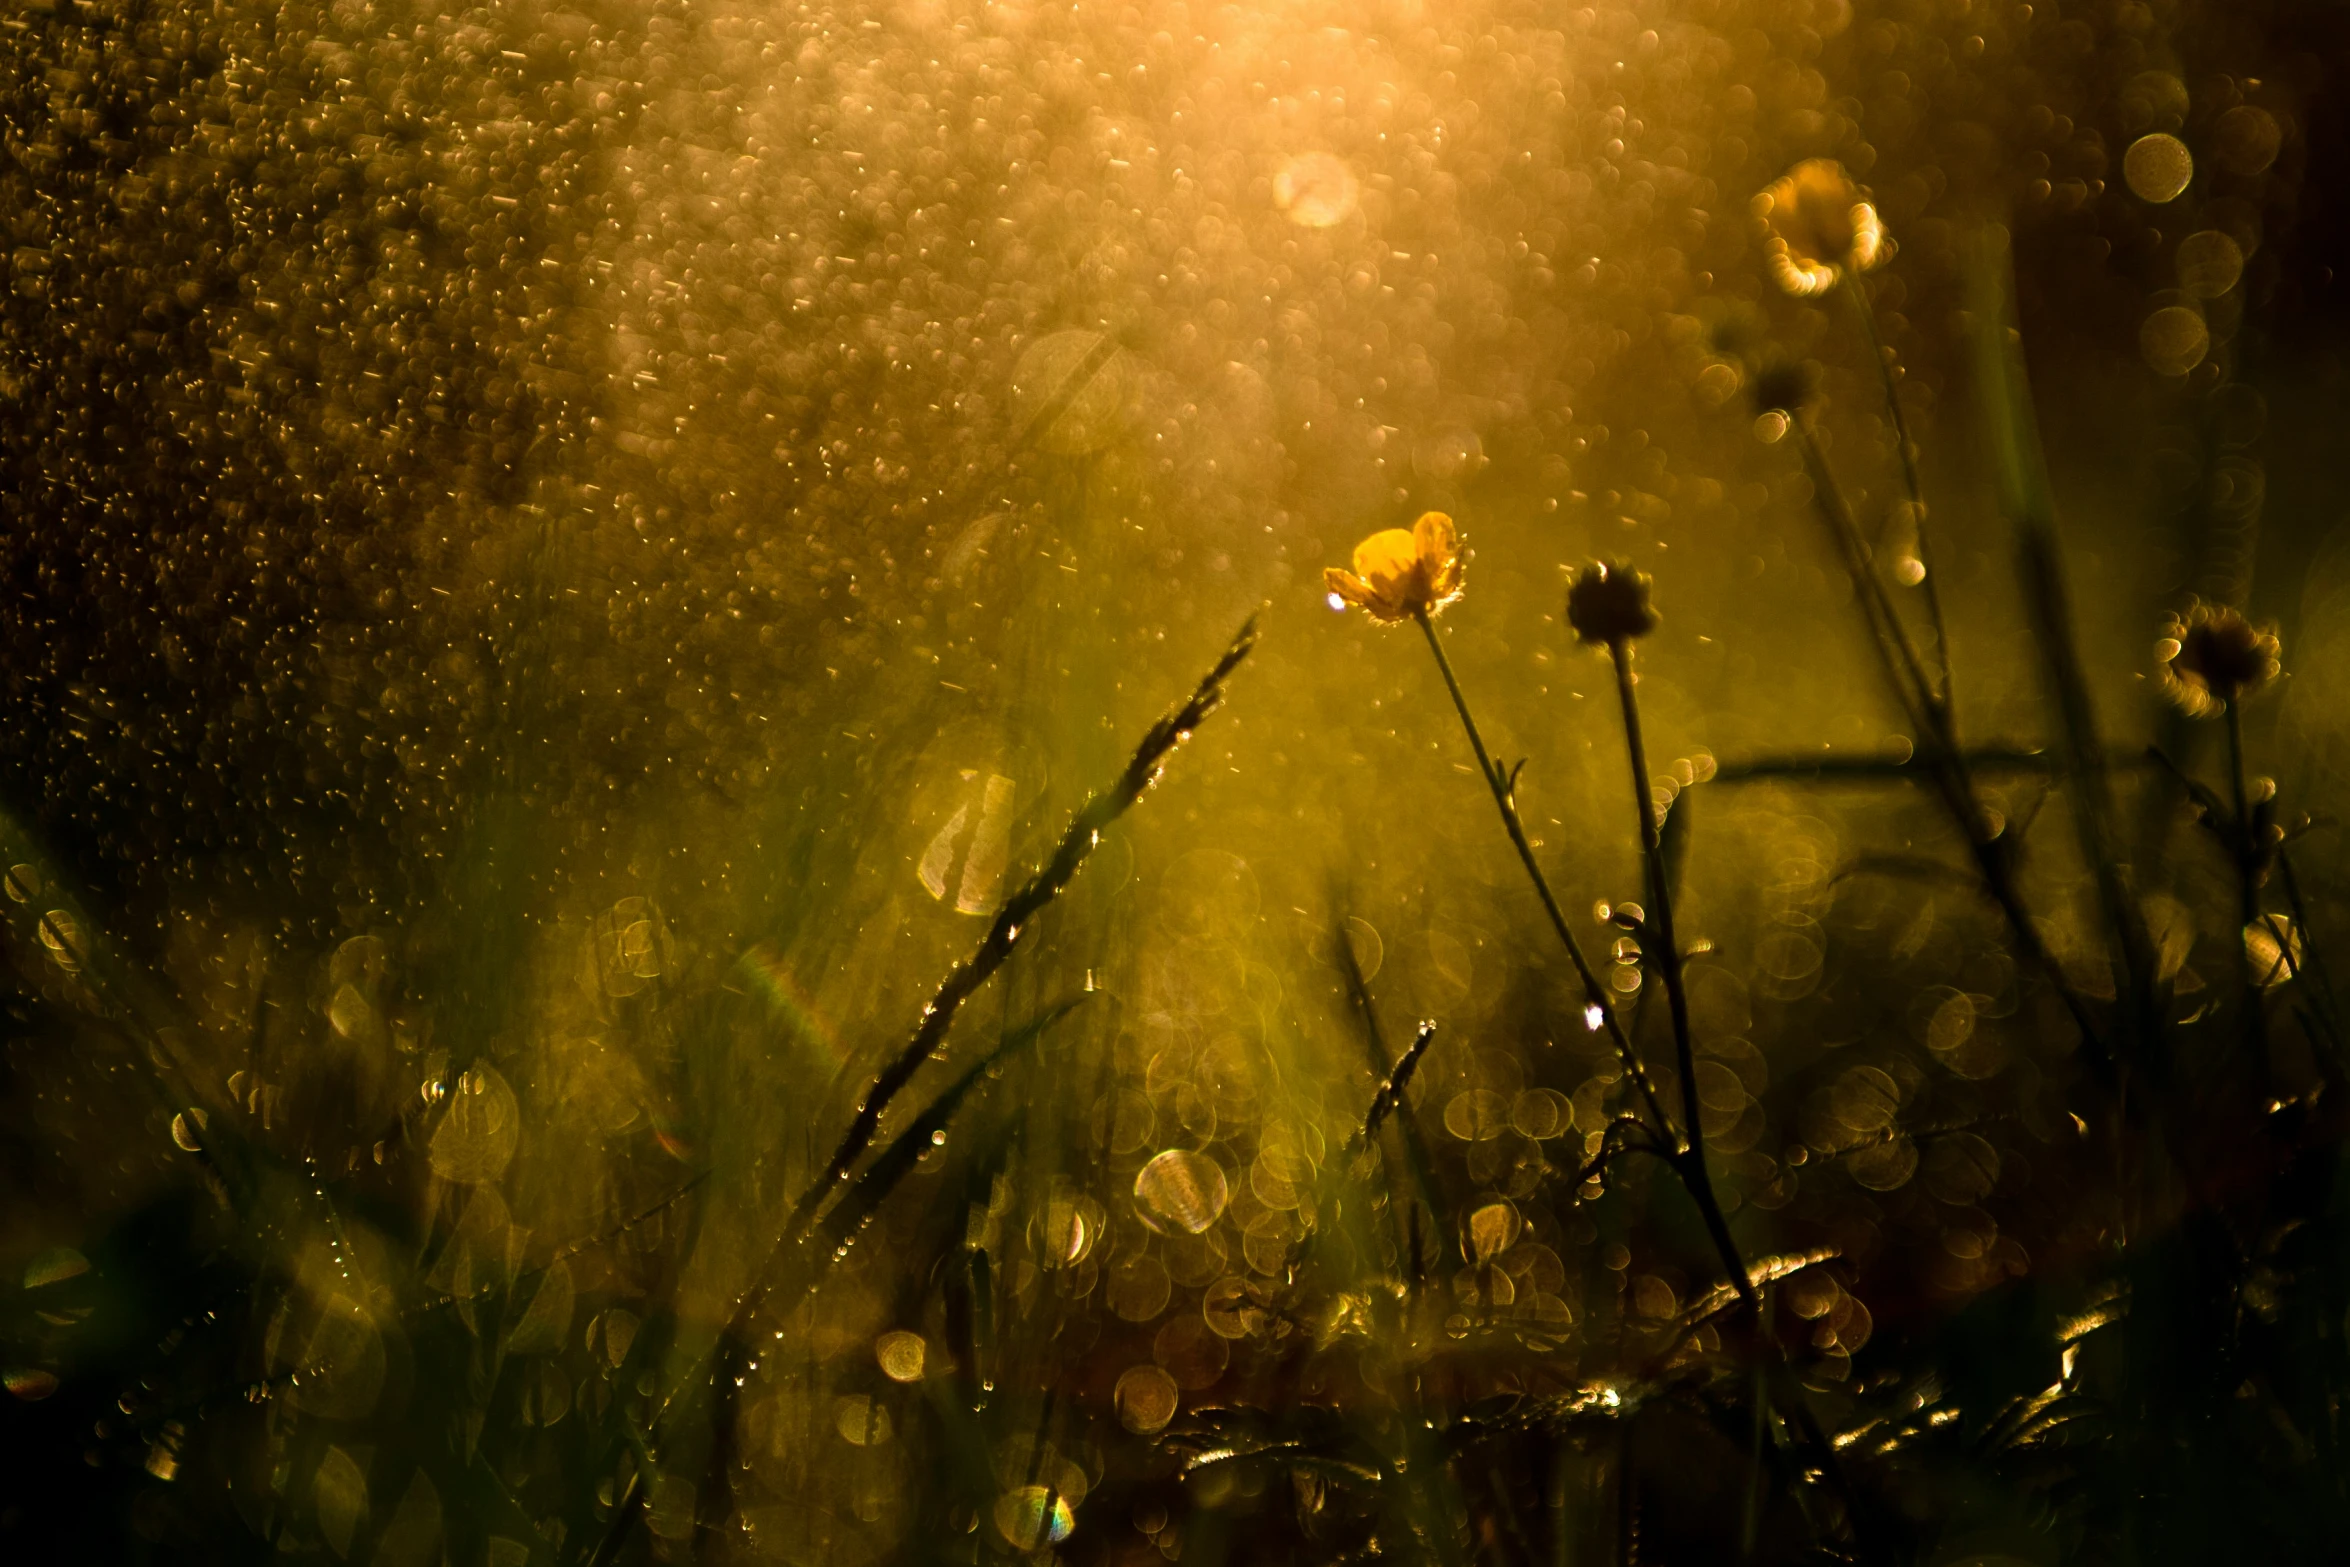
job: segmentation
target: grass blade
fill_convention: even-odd
[[[2150,1066],[2162,1050],[2159,1015],[2152,993],[2152,945],[2128,875],[2116,852],[2112,797],[2097,720],[2077,646],[2072,605],[2056,534],[2055,511],[2018,336],[2012,329],[2012,288],[2006,231],[1995,227],[1986,232],[1973,279],[1977,382],[2005,508],[2017,529],[2018,567],[2030,629],[2039,647],[2041,669],[2059,715],[2068,774],[2073,785],[2080,845],[2096,886],[2102,915],[2116,945],[2118,992],[2128,1010],[2120,1032],[2135,1033]]]
[[[1223,702],[1226,681],[1254,647],[1257,622],[1252,615],[1187,700],[1157,722],[1143,738],[1116,783],[1092,797],[1071,822],[1047,864],[1001,906],[974,952],[951,971],[926,1007],[912,1038],[875,1078],[825,1168],[796,1204],[769,1260],[769,1267],[784,1248],[807,1234],[818,1211],[872,1141],[888,1105],[943,1042],[961,1005],[1006,962],[1025,926],[1056,899],[1076,875],[1106,829],[1124,815],[1156,781],[1171,753]]]
[[[1088,999],[1082,993],[1061,1002],[1012,1031],[953,1082],[860,1173],[817,1225],[828,1260],[839,1257],[878,1212],[881,1205],[943,1134],[969,1094],[989,1072],[1048,1031]]]
[[[1349,1143],[1349,1151],[1363,1147],[1374,1137],[1385,1118],[1396,1109],[1420,1061],[1435,1038],[1436,1028],[1434,1022],[1422,1022],[1413,1043],[1393,1067],[1372,1100],[1362,1127]]]

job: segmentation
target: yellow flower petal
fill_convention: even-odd
[[[1352,573],[1329,567],[1324,576],[1328,589],[1345,603],[1356,604],[1381,623],[1395,623],[1418,613],[1432,613],[1459,596],[1463,569],[1453,520],[1441,512],[1424,513],[1411,530],[1389,529],[1369,536],[1355,547]]]
[[[1412,536],[1418,554],[1423,563],[1442,561],[1447,562],[1457,555],[1457,531],[1451,517],[1441,512],[1431,511],[1422,514],[1413,525]]]
[[[1364,580],[1375,585],[1394,580],[1412,569],[1418,557],[1418,550],[1413,533],[1400,529],[1389,529],[1372,535],[1357,545],[1353,555],[1354,571]]]
[[[1459,551],[1457,529],[1448,514],[1432,511],[1422,515],[1414,525],[1414,538],[1418,553],[1426,608],[1432,611],[1440,609],[1460,596],[1465,567]]]

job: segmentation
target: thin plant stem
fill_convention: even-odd
[[[708,1367],[733,1357],[787,1260],[815,1230],[828,1202],[848,1193],[855,1163],[875,1141],[887,1107],[946,1042],[959,1008],[1008,962],[1025,927],[1060,898],[1110,828],[1157,782],[1174,751],[1223,703],[1229,678],[1255,647],[1257,619],[1252,615],[1188,698],[1150,727],[1114,784],[1090,797],[1067,826],[1050,859],[1000,905],[975,950],[951,969],[925,1007],[910,1039],[872,1078],[829,1161],[787,1215],[779,1232],[737,1296],[712,1347],[671,1387],[656,1409],[651,1426],[659,1430],[682,1393],[705,1377]],[[591,1558],[592,1567],[609,1567],[643,1511],[643,1468],[631,1480]]]
[[[2017,945],[2058,995],[2093,1054],[2103,1060],[2105,1047],[2084,1003],[2041,938],[2016,886],[2004,844],[1989,832],[1947,709],[1935,704],[1914,648],[1884,595],[1868,551],[1832,471],[1800,416],[1790,421],[1808,474],[1813,482],[1815,503],[1843,557],[1898,706],[1917,731],[1923,761],[1948,813],[1966,841],[1989,894],[2006,919]]]
[[[1114,785],[1090,797],[1065,830],[1050,860],[1000,906],[976,949],[951,970],[925,1008],[910,1040],[876,1073],[831,1158],[792,1209],[780,1235],[742,1300],[754,1302],[781,1257],[809,1233],[823,1204],[846,1185],[857,1157],[872,1143],[888,1105],[944,1043],[960,1006],[1007,962],[1023,930],[1066,889],[1107,830],[1156,782],[1173,751],[1223,702],[1227,681],[1254,646],[1257,620],[1252,615],[1188,699],[1150,728]],[[738,1330],[749,1314],[739,1303],[729,1325]]]
[[[1856,272],[1847,287],[1860,323],[1865,344],[1876,367],[1894,435],[1906,492],[1910,501],[1918,560],[1923,572],[1921,583],[1934,639],[1935,660],[1940,677],[1939,690],[1934,694],[1937,705],[1947,712],[1954,707],[1954,687],[1948,638],[1941,604],[1926,507],[1912,443],[1894,377],[1866,283]]]
[[[1876,570],[1872,553],[1808,423],[1800,410],[1789,415],[1789,426],[1814,487],[1815,502],[1843,556],[1852,584],[1894,683],[1900,707],[1933,743],[1950,746],[1947,720],[1905,625],[1895,612]]]
[[[2013,329],[2013,292],[2003,230],[1994,225],[1982,231],[1983,253],[1970,281],[1978,384],[2003,505],[2015,525],[2018,576],[2030,631],[2038,644],[2040,672],[2058,713],[2070,768],[2076,831],[2113,945],[2116,993],[2123,1000],[2110,1045],[2090,1035],[2092,1060],[2112,1089],[2128,1071],[2145,1070],[2160,1082],[2168,1077],[2168,1042],[2155,992],[2151,943],[2127,866],[2115,847],[2112,802],[2095,710],[2080,657],[2046,466],[2018,335]]]
[[[2308,914],[2290,857],[2280,845],[2276,855],[2276,863],[2301,946],[2302,955],[2297,966],[2305,966],[2315,983],[2339,1050],[2342,1030],[2340,1006],[2315,933],[2310,927]]]
[[[1365,1044],[1378,1086],[1359,1137],[1365,1144],[1376,1140],[1381,1120],[1396,1109],[1405,1172],[1410,1180],[1410,1192],[1397,1192],[1398,1247],[1411,1246],[1411,1231],[1403,1224],[1407,1213],[1424,1206],[1433,1216],[1440,1213],[1436,1183],[1425,1141],[1400,1096],[1418,1060],[1432,1039],[1433,1025],[1425,1025],[1400,1059],[1390,1061],[1377,1012],[1343,920],[1336,929],[1336,942],[1350,1001],[1363,1026]],[[1414,1250],[1406,1256],[1404,1269],[1416,1286],[1423,1282],[1420,1258]],[[1399,1186],[1393,1166],[1389,1164],[1389,1181]]]
[[[2232,696],[2224,706],[2234,818],[2234,840],[2239,900],[2238,930],[2234,944],[2246,1015],[2247,1036],[2256,1056],[2264,1058],[2267,1032],[2265,1004],[2246,936],[2259,921],[2259,853],[2251,810],[2239,701]]]
[[[1694,1046],[1657,813],[1647,771],[1628,640],[1616,637],[1608,642],[1621,705],[1650,901],[1643,918],[1643,952],[1656,963],[1667,996],[1681,1089],[1686,1144],[1675,1164],[1701,1211],[1732,1284],[1749,1307],[1760,1306],[1750,1273],[1729,1232],[1705,1165],[1701,1105],[1694,1060]]]
[[[1655,1133],[1669,1145],[1677,1142],[1677,1133],[1607,994],[1570,927],[1536,859],[1515,804],[1512,778],[1493,763],[1454,671],[1425,609],[1412,611],[1431,650],[1508,835],[1532,883],[1552,927],[1566,951],[1584,989],[1587,1007],[1596,1011],[1620,1059],[1655,1122]]]
[[[1757,1347],[1765,1360],[1765,1383],[1772,1399],[1844,1499],[1853,1525],[1857,1530],[1856,1499],[1836,1461],[1832,1446],[1792,1377],[1777,1339],[1768,1332],[1762,1297],[1727,1222],[1707,1166],[1700,1095],[1681,953],[1675,936],[1670,885],[1662,847],[1661,826],[1647,769],[1629,641],[1617,636],[1606,643],[1616,678],[1650,901],[1641,921],[1643,954],[1653,953],[1667,997],[1687,1131],[1684,1145],[1667,1158],[1698,1210],[1730,1283],[1751,1320]]]

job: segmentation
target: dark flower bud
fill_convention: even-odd
[[[1654,628],[1658,617],[1649,604],[1650,578],[1622,563],[1596,561],[1583,566],[1569,587],[1567,607],[1568,621],[1584,643],[1611,643],[1637,638]]]
[[[2173,617],[2157,647],[2165,695],[2191,717],[2210,717],[2268,684],[2279,672],[2280,643],[2273,631],[2251,625],[2240,612],[2227,606],[2197,603],[2183,615]]]
[[[1815,391],[1813,374],[1807,362],[1783,360],[1762,367],[1753,376],[1752,387],[1759,413],[1780,413],[1791,418],[1811,401]]]

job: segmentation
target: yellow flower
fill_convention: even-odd
[[[2251,625],[2238,611],[2223,605],[2196,603],[2182,616],[2172,616],[2156,648],[2164,695],[2191,718],[2217,717],[2226,706],[2258,691],[2279,673],[2280,642],[2272,630]]]
[[[1461,596],[1464,568],[1455,526],[1448,514],[1433,511],[1422,514],[1411,530],[1388,529],[1364,539],[1353,551],[1353,571],[1333,567],[1326,570],[1326,584],[1335,605],[1351,604],[1363,608],[1376,622],[1395,623],[1420,613],[1434,614]]]
[[[1870,272],[1890,256],[1892,249],[1875,208],[1834,159],[1815,158],[1800,163],[1754,198],[1754,211],[1764,224],[1766,261],[1774,281],[1786,292],[1799,297],[1823,295],[1849,274]]]

